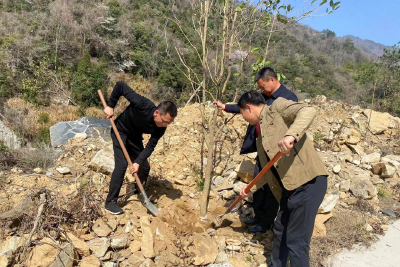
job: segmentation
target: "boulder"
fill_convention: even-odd
[[[84,117],[76,121],[60,122],[50,127],[50,136],[51,144],[53,147],[61,145],[65,145],[69,139],[74,138],[77,133],[86,133],[87,137],[96,138],[100,138],[107,142],[111,140],[110,133],[111,123],[106,119],[101,119],[90,117]]]
[[[97,171],[101,172],[107,175],[112,173],[115,167],[114,156],[114,154],[112,146],[108,146],[103,149],[97,152],[90,162],[89,163],[89,167],[94,170]]]
[[[371,111],[371,109],[365,109],[364,111],[363,109],[363,114],[368,118],[369,122],[369,127],[372,133],[376,135],[384,133],[389,127],[393,127],[395,125],[395,121],[393,117],[388,113],[383,113],[375,111]]]
[[[377,189],[369,179],[353,179],[350,188],[350,190],[356,198],[369,199],[370,199],[376,196],[377,194]]]

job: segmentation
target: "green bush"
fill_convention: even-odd
[[[50,118],[49,119],[49,114],[47,113],[43,113],[39,115],[38,122],[39,123],[43,124],[48,123]]]
[[[49,144],[50,142],[50,131],[48,127],[46,127],[42,126],[41,128],[40,126],[38,133],[35,135],[34,140],[34,141],[36,145],[37,146],[43,143],[45,144]]]
[[[72,96],[75,101],[81,105],[85,107],[96,106],[101,106],[101,102],[97,94],[97,90],[101,90],[105,92],[108,80],[107,79],[107,66],[104,58],[100,59],[100,63],[96,65],[91,62],[89,53],[85,53],[85,54],[79,62],[76,70],[73,74],[72,82],[71,86],[72,92]]]

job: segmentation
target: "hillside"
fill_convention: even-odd
[[[225,216],[218,221],[213,216],[223,213],[253,172],[240,167],[242,161],[254,163],[254,155],[238,155],[247,125],[239,115],[226,122],[232,115],[225,114],[218,119],[218,129],[217,146],[209,206],[208,221],[201,221],[199,217],[199,202],[201,198],[200,160],[201,140],[198,132],[202,130],[199,105],[193,104],[179,110],[179,115],[176,120],[167,130],[162,142],[158,144],[150,160],[151,169],[151,183],[145,188],[151,200],[163,213],[164,217],[152,217],[143,205],[139,196],[130,194],[132,178],[129,174],[122,189],[120,203],[126,213],[117,217],[106,213],[103,207],[113,165],[111,143],[83,136],[76,136],[65,145],[54,166],[37,168],[41,158],[47,158],[49,153],[35,150],[36,160],[22,166],[16,165],[0,173],[0,199],[3,204],[0,209],[0,266],[27,266],[117,266],[164,266],[255,267],[264,266],[270,255],[272,233],[254,235],[248,234],[242,222],[254,213],[248,203],[243,203],[237,212]],[[330,174],[327,194],[318,214],[311,247],[311,266],[326,266],[326,257],[355,244],[368,244],[376,239],[375,234],[384,234],[387,226],[400,215],[400,155],[399,138],[397,129],[400,119],[387,114],[363,109],[340,102],[328,101],[323,96],[305,100],[318,107],[318,115],[308,132],[308,137],[312,139]],[[207,107],[206,112],[211,113],[212,109]],[[39,222],[34,229],[35,219]]]
[[[175,50],[185,51],[186,62],[196,71],[201,71],[201,62],[193,49],[202,45],[192,24],[197,11],[191,9],[190,1],[178,2],[173,8],[170,1],[162,0],[140,1],[113,0],[101,1],[60,1],[37,0],[33,1],[0,1],[0,97],[7,98],[20,97],[34,104],[47,106],[51,103],[65,105],[78,105],[83,111],[87,108],[100,105],[95,92],[99,89],[105,90],[114,83],[110,79],[117,73],[125,72],[150,81],[149,95],[153,99],[158,100],[166,98],[175,100],[180,104],[186,103],[192,93],[192,87],[183,72],[185,70]],[[289,26],[277,21],[269,45],[268,61],[273,68],[287,78],[281,81],[294,91],[311,97],[321,94],[325,95],[330,99],[339,99],[366,107],[372,102],[370,98],[373,84],[360,82],[358,75],[365,72],[362,66],[375,64],[361,48],[350,38],[338,38],[330,29],[319,33],[296,22]],[[240,93],[253,87],[252,76],[252,66],[263,53],[267,45],[270,27],[260,25],[254,32],[254,39],[251,44],[249,35],[244,35],[240,45],[243,49],[262,48],[250,54],[244,63],[242,79],[232,78],[223,98],[224,101],[232,101],[236,92]],[[374,107],[397,115],[395,102]],[[382,85],[383,90],[391,94],[398,89],[395,85]],[[210,56],[217,51],[211,41],[219,39],[212,37],[209,44]],[[212,25],[221,25],[216,17],[210,17]],[[233,66],[237,69],[240,65],[236,59]],[[235,49],[239,55],[242,53],[237,45]],[[175,17],[181,22],[178,26],[174,21]],[[370,52],[376,49],[368,48]],[[352,69],[347,68],[352,63]]]
[[[373,41],[369,40],[362,39],[355,36],[349,35],[343,37],[343,39],[351,39],[355,45],[355,46],[360,48],[365,52],[375,58],[381,57],[384,53],[384,48],[389,48],[389,47],[382,44],[377,43]]]

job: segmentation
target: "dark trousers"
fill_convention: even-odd
[[[292,267],[309,267],[309,252],[311,237],[313,232],[315,220],[319,206],[322,202],[327,189],[327,176],[318,176],[305,184],[292,191],[289,191],[284,189],[280,203],[280,209],[277,216],[274,227],[274,236],[272,255],[272,267],[278,267],[287,266],[288,257]]]
[[[117,201],[119,193],[123,183],[124,178],[128,165],[128,163],[124,155],[120,145],[112,129],[111,134],[113,145],[115,163],[115,167],[112,175],[109,189],[109,193],[106,200],[106,203],[112,201]],[[137,140],[133,141],[127,138],[126,134],[120,133],[121,138],[132,161],[134,161],[144,148],[143,147],[142,140]],[[147,180],[150,170],[150,166],[147,160],[141,164],[139,168],[138,176],[143,185]]]
[[[274,196],[268,184],[265,184],[262,188],[256,191],[253,195],[253,207],[255,214],[255,218],[257,218],[260,223],[259,224],[265,229],[270,229],[273,225],[278,212],[279,207],[279,203]],[[255,168],[254,177],[256,177],[261,170],[259,161],[257,156]]]

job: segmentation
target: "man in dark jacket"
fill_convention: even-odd
[[[248,230],[253,233],[260,232],[265,232],[272,228],[276,216],[279,208],[279,204],[272,193],[267,183],[262,189],[254,193],[253,198],[253,206],[255,214],[254,218],[244,222],[250,226],[254,226]],[[294,93],[290,91],[278,81],[276,72],[271,68],[265,67],[260,69],[255,77],[255,81],[263,96],[267,105],[270,106],[279,97],[297,102],[298,98]],[[256,142],[256,136],[259,131],[259,125],[250,125],[249,123],[240,154],[244,154],[257,152]],[[240,113],[240,109],[237,104],[227,105],[217,101],[213,102],[218,108],[230,113]],[[261,171],[260,163],[257,156],[254,177]]]
[[[142,183],[146,182],[150,171],[150,167],[147,159],[152,153],[158,141],[164,134],[167,126],[172,123],[177,115],[177,107],[172,101],[163,101],[157,107],[151,101],[135,92],[125,83],[121,82],[117,82],[107,104],[108,105],[104,110],[109,120],[114,114],[114,109],[120,97],[124,96],[130,103],[123,113],[115,120],[116,126],[129,154],[133,161],[130,171],[132,174],[137,173]],[[118,195],[120,191],[128,164],[114,132],[112,129],[111,134],[113,142],[115,165],[111,180],[108,194],[105,205],[105,209],[113,214],[119,214],[124,211],[117,204]],[[142,142],[143,139],[142,134],[150,134],[151,136],[145,148]]]

